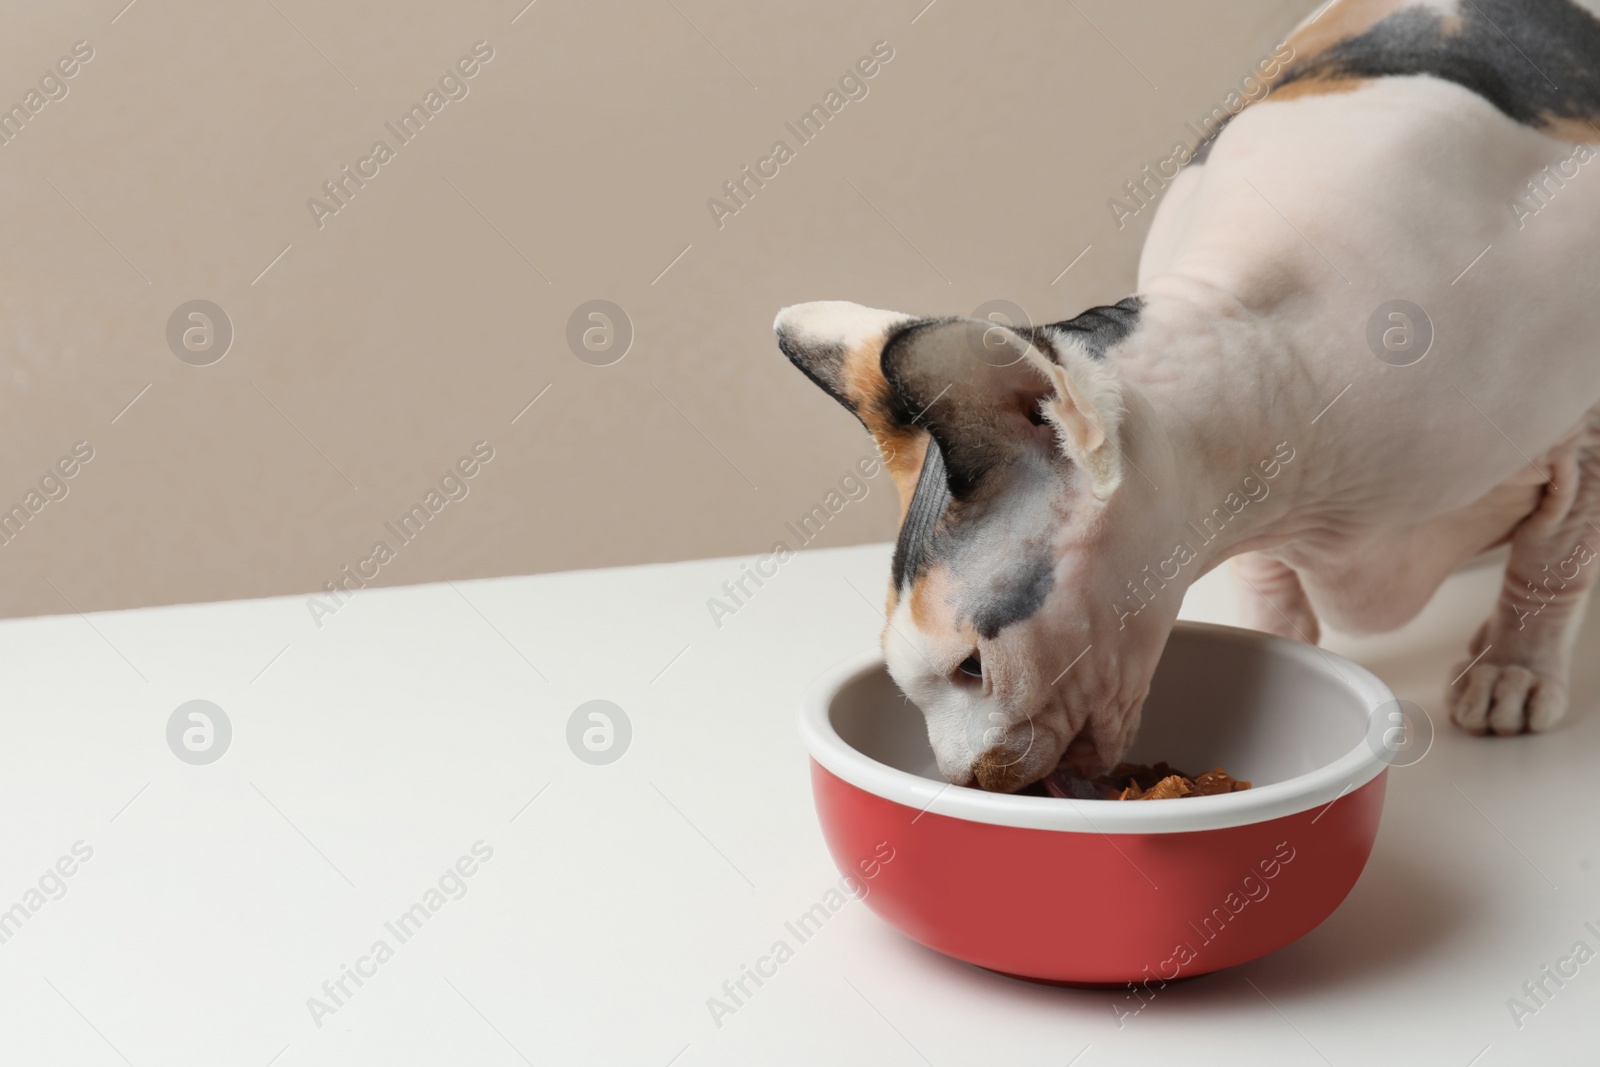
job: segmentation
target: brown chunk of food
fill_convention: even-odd
[[[1087,779],[1060,768],[1041,781],[1021,791],[1025,794],[1074,799],[1133,800],[1156,800],[1222,794],[1251,788],[1251,782],[1234,778],[1219,767],[1194,777],[1179,771],[1163,761],[1152,765],[1121,763],[1109,774]]]
[[[1194,792],[1192,781],[1184,776],[1174,774],[1166,777],[1157,782],[1150,790],[1137,794],[1130,790],[1125,791],[1123,799],[1151,800],[1176,798],[1188,795]]]
[[[1251,782],[1237,780],[1219,768],[1215,768],[1196,777],[1193,782],[1195,795],[1215,795],[1251,788]]]

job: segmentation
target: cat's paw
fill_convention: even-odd
[[[1554,674],[1542,674],[1523,666],[1482,662],[1474,664],[1451,688],[1451,718],[1462,730],[1480,736],[1491,732],[1505,737],[1526,731],[1541,732],[1551,729],[1561,721],[1568,708],[1568,693],[1563,678]]]

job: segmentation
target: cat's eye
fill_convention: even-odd
[[[973,678],[982,679],[982,673],[981,662],[978,655],[974,653],[966,658],[958,667],[958,672]]]

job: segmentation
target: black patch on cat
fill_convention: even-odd
[[[1533,127],[1547,126],[1553,119],[1589,120],[1600,116],[1600,21],[1568,0],[1462,0],[1457,17],[1414,6],[1391,14],[1361,33],[1291,65],[1274,90],[1303,79],[1360,79],[1410,75],[1430,75],[1458,84],[1479,95],[1514,121]]]
[[[986,432],[990,427],[983,417],[966,415],[956,396],[946,400],[949,378],[937,371],[940,358],[976,358],[964,350],[926,350],[919,354],[932,364],[921,364],[916,346],[920,343],[935,345],[949,338],[921,337],[925,331],[936,331],[965,320],[947,317],[911,323],[890,336],[884,347],[879,366],[889,386],[884,411],[900,428],[928,430],[931,446],[938,445],[939,468],[954,500],[969,500],[975,496],[988,474],[1008,458],[1008,450],[998,447]]]
[[[930,437],[923,466],[906,515],[900,530],[892,562],[892,581],[897,589],[906,590],[930,561],[936,525],[948,508],[952,500],[942,453],[937,442]]]
[[[926,319],[908,324],[892,332],[886,339],[880,354],[880,370],[889,386],[886,398],[886,412],[896,425],[905,428],[915,427],[926,412],[927,403],[914,396],[902,382],[900,370],[903,361],[910,358],[909,347],[920,333],[954,321],[952,316],[934,319]]]
[[[1028,619],[1043,605],[1053,585],[1054,573],[1049,556],[1041,553],[1021,562],[1022,571],[1016,580],[988,594],[972,615],[973,624],[982,638],[991,639],[1007,626]]]
[[[943,456],[937,442],[930,438],[921,472],[896,543],[891,572],[894,587],[904,596],[939,553],[939,542],[944,541],[946,550],[957,548],[964,537],[958,530],[938,529],[952,503]],[[1016,564],[1021,570],[1003,585],[964,596],[963,609],[982,638],[992,639],[1005,627],[1026,620],[1041,608],[1054,584],[1054,572],[1048,553],[1036,553]]]
[[[1113,305],[1091,308],[1072,319],[1052,324],[1051,329],[1077,334],[1091,358],[1098,360],[1103,359],[1107,350],[1123,340],[1136,329],[1143,304],[1139,296],[1130,296]]]
[[[923,399],[913,394],[905,384],[901,368],[904,361],[911,358],[910,347],[921,333],[938,328],[960,320],[954,317],[925,319],[907,324],[893,331],[886,340],[880,355],[880,370],[889,385],[886,407],[887,414],[900,428],[920,427],[926,429],[923,419],[934,398]]]
[[[845,350],[839,343],[823,342],[802,343],[779,330],[777,337],[780,350],[805,376],[853,413],[859,415],[855,405],[844,395],[842,381]]]

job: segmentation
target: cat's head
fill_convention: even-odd
[[[1122,383],[1103,357],[1136,326],[1140,302],[1134,298],[1054,326],[1012,328],[983,320],[915,317],[832,300],[784,308],[774,322],[780,348],[801,371],[859,418],[874,438],[899,491],[902,517],[887,598],[883,648],[890,673],[924,714],[940,771],[953,783],[1009,792],[1042,777],[1063,760],[1085,771],[1103,770],[1120,758],[1136,729],[1149,682],[1183,595],[1151,567],[1179,568],[1169,534],[1178,520],[1147,475],[1172,469],[1164,436],[1151,432],[1148,406]]]

